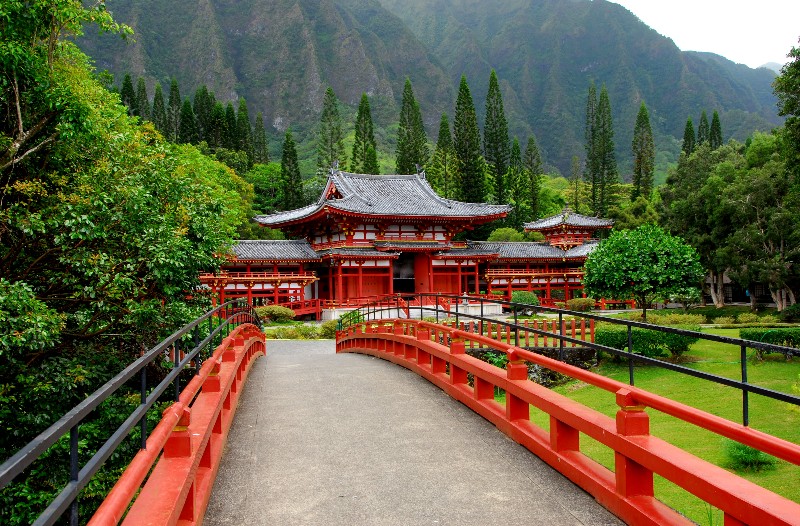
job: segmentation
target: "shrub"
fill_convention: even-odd
[[[737,322],[741,324],[746,324],[759,323],[761,320],[757,313],[742,313],[737,316]]]
[[[341,315],[339,319],[342,321],[342,326],[346,328],[352,325],[363,323],[365,320],[364,314],[358,310],[354,310]]]
[[[725,451],[728,461],[730,467],[737,471],[758,471],[774,469],[777,463],[776,458],[759,450],[732,440],[725,439]]]
[[[780,314],[781,320],[785,322],[796,322],[800,321],[800,304],[796,303],[785,308]]]
[[[514,303],[537,306],[540,305],[538,298],[535,293],[527,291],[513,291],[512,294],[511,301]],[[522,307],[512,307],[512,310],[519,312],[527,312],[531,310],[530,308]]]
[[[319,328],[319,337],[323,339],[330,339],[335,338],[336,334],[336,330],[339,322],[339,320],[330,320],[321,324]]]
[[[679,357],[688,350],[689,346],[698,341],[698,337],[681,335],[634,327],[631,332],[633,347],[633,353],[652,358],[664,357],[667,352],[675,358]],[[604,323],[599,323],[595,330],[595,343],[625,351],[628,345],[627,330],[626,325],[620,325]],[[695,331],[699,331],[699,326],[683,326],[679,328]]]
[[[257,307],[255,310],[261,319],[267,319],[273,322],[279,323],[293,320],[295,316],[295,312],[291,309],[277,305],[268,305],[270,306]]]
[[[744,328],[740,330],[740,337],[744,339],[766,343],[790,347],[800,348],[800,328],[792,327],[785,327],[781,328]],[[758,359],[763,359],[763,351],[756,350],[756,355]]]
[[[593,309],[597,301],[593,298],[574,298],[567,301],[566,304],[568,309],[571,310],[581,312],[587,312]]]
[[[720,316],[722,317],[717,317],[713,319],[713,323],[719,325],[731,325],[735,323],[735,319],[733,317],[727,316]]]
[[[762,323],[767,324],[772,324],[777,323],[780,319],[776,316],[771,314],[768,314],[761,316],[759,321]]]
[[[648,322],[658,325],[672,326],[689,325],[699,325],[706,322],[705,316],[701,314],[691,314],[670,312],[672,313],[660,314],[650,314],[648,318]]]

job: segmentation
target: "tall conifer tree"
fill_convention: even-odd
[[[203,140],[210,145],[209,135],[213,132],[211,131],[212,125],[211,119],[214,105],[213,95],[208,91],[207,87],[204,85],[196,90],[193,102],[193,108],[196,118],[198,133],[198,140]]]
[[[417,166],[423,167],[428,163],[429,153],[420,107],[414,96],[410,79],[406,76],[402,99],[398,130],[396,154],[396,169],[399,174],[417,173]]]
[[[447,114],[443,112],[440,122],[437,142],[433,157],[429,165],[427,172],[428,179],[432,187],[441,195],[446,198],[452,198],[455,196],[456,182],[459,178],[458,173],[458,165],[455,153],[453,147],[453,141]]]
[[[722,133],[721,124],[718,112],[715,110],[713,113],[710,129],[709,137],[709,141],[711,149],[715,150],[720,147],[723,143],[723,138]]]
[[[268,144],[263,120],[263,116],[261,112],[257,112],[256,119],[253,131],[253,163],[265,164],[269,163],[269,159]]]
[[[144,78],[140,77],[137,82],[136,98],[137,114],[142,121],[148,121],[151,117],[150,103],[148,97]]]
[[[614,187],[618,181],[618,177],[613,138],[614,134],[610,101],[606,88],[604,84],[601,89],[597,107],[595,130],[595,151],[597,167],[597,181],[598,189],[592,192],[596,199],[593,212],[601,216],[606,216],[609,208],[614,199]]]
[[[572,200],[567,204],[571,204],[572,208],[575,212],[579,212],[581,181],[581,161],[577,155],[573,155],[571,162],[570,186],[572,193]]]
[[[542,183],[542,167],[541,156],[535,138],[532,134],[528,139],[523,159],[523,165],[527,180],[529,191],[528,191],[531,219],[538,219],[541,214],[540,197],[539,199]]]
[[[585,142],[586,162],[584,168],[584,180],[590,185],[591,193],[591,208],[594,209],[598,199],[597,195],[599,175],[599,165],[598,161],[596,129],[597,121],[597,96],[595,84],[593,80],[590,85],[587,97],[585,128],[584,132],[585,138]]]
[[[485,164],[481,154],[480,136],[474,104],[467,82],[466,77],[462,75],[456,102],[453,135],[453,144],[459,166],[460,179],[456,196],[464,201],[478,203],[485,202],[485,174],[483,169]]]
[[[222,133],[222,147],[231,150],[235,151],[239,149],[238,138],[238,134],[236,114],[233,104],[229,101],[225,107],[224,123]]]
[[[209,146],[213,149],[222,148],[227,136],[226,131],[226,115],[225,108],[220,101],[215,101],[212,108],[209,130],[206,133],[206,139]]]
[[[694,151],[696,144],[695,134],[693,124],[691,117],[690,116],[687,120],[684,131],[682,146],[682,151],[686,153],[687,157],[689,155]]]
[[[179,124],[179,131],[178,142],[193,144],[197,143],[197,130],[196,121],[192,105],[188,98],[182,102]]]
[[[653,183],[655,160],[655,149],[648,111],[644,102],[642,102],[637,116],[632,143],[633,159],[633,189],[631,195],[631,201],[635,201],[639,195],[649,198]]]
[[[155,84],[152,116],[152,120],[156,128],[166,137],[167,133],[167,117],[162,88],[159,82]]]
[[[252,130],[248,108],[244,98],[240,98],[238,108],[236,119],[236,142],[239,150],[245,152],[248,158],[248,162],[251,166],[253,162]]]
[[[378,174],[377,157],[373,160],[369,158],[369,152],[370,148],[376,151],[376,146],[370,107],[368,98],[366,93],[362,93],[355,124],[354,137],[354,141],[351,159],[351,172],[355,173],[372,174]]]
[[[282,149],[281,166],[281,172],[282,204],[284,210],[291,210],[303,206],[302,185],[302,181],[299,168],[295,143],[292,136],[291,129],[287,129]]]
[[[518,138],[514,137],[510,151],[509,162],[506,176],[506,180],[508,185],[508,196],[513,202],[513,207],[508,216],[507,223],[512,227],[517,229],[521,228],[523,223],[530,217],[530,210],[526,203],[529,192],[528,181],[526,180],[521,148]]]
[[[699,145],[703,144],[709,141],[710,130],[707,115],[704,109],[701,114],[700,121],[698,126],[697,135],[697,139],[696,144]]]
[[[510,150],[507,120],[504,111],[502,96],[496,73],[493,69],[490,74],[489,85],[486,101],[486,114],[484,128],[484,156],[489,167],[494,184],[495,202],[500,203],[505,203],[507,198],[507,184],[505,180],[509,162]]]
[[[126,73],[123,82],[120,93],[121,102],[127,107],[129,115],[135,115],[138,109],[138,105],[136,99],[136,95],[132,81],[131,75]]]
[[[325,92],[321,117],[317,135],[317,164],[318,170],[324,173],[333,166],[334,162],[338,162],[340,167],[346,166],[346,156],[344,144],[344,137],[342,127],[342,121],[338,106],[338,101],[332,88],[328,86]]]
[[[172,142],[177,142],[180,130],[180,116],[182,104],[182,100],[181,100],[177,81],[174,77],[171,79],[170,90],[167,105],[167,119],[166,134],[168,139]]]

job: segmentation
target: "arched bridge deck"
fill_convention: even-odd
[[[383,360],[356,354],[335,354],[333,342],[269,341],[267,356],[255,362],[244,390],[204,521],[205,525],[292,524],[497,524],[531,523],[555,525],[622,524],[588,495],[478,415],[414,373]]]

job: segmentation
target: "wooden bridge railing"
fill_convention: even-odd
[[[800,505],[694,456],[650,434],[648,409],[661,412],[717,434],[753,447],[796,465],[800,465],[800,446],[665,398],[478,333],[416,320],[395,319],[369,321],[350,326],[337,334],[337,352],[354,352],[368,354],[397,363],[421,375],[475,411],[595,497],[600,503],[628,523],[654,525],[688,525],[694,523],[657,499],[654,493],[653,475],[661,476],[724,512],[725,525],[798,525]],[[527,361],[600,388],[613,396],[619,408],[614,419],[529,380]],[[581,434],[590,437],[613,450],[615,459],[613,472],[587,456],[581,449]],[[466,348],[474,345],[498,349],[509,357],[505,371],[465,353]],[[532,407],[549,415],[549,431],[530,420]],[[504,405],[495,401],[494,394],[497,388],[506,391]]]

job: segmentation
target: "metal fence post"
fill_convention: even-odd
[[[743,418],[743,426],[749,426],[749,392],[745,386],[742,390]],[[747,384],[748,380],[747,373],[747,365],[746,344],[741,344],[741,375],[743,384]]]
[[[628,346],[629,360],[628,358],[629,372],[629,383],[632,387],[634,384],[634,368],[633,363],[632,334],[632,330],[631,325],[627,325]]]
[[[79,435],[79,424],[74,426],[70,430],[70,482],[77,484],[79,477],[79,459],[78,455]],[[70,505],[70,526],[78,526],[79,522],[78,509],[78,500],[76,497]]]

